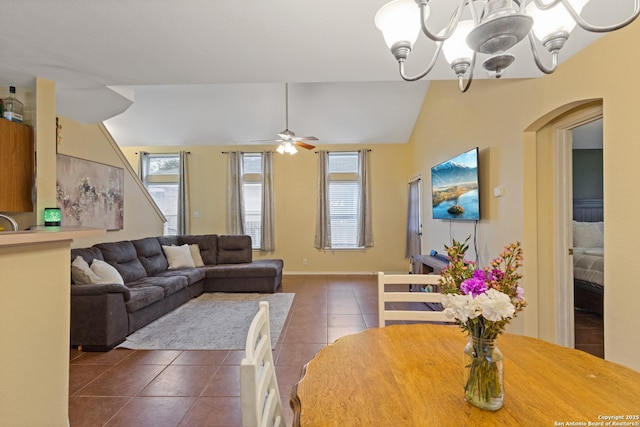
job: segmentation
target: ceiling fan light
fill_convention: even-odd
[[[284,149],[288,154],[292,155],[297,153],[297,150],[294,145],[289,142],[286,142],[285,145],[285,149]]]
[[[420,12],[419,8],[414,0],[393,0],[380,8],[375,16],[375,25],[383,34],[386,44],[390,49],[398,43],[408,43],[410,48],[414,45],[420,32],[421,27],[420,20]],[[425,11],[428,17],[428,6]]]
[[[280,154],[284,154],[285,152],[285,148],[284,143],[282,143],[276,148],[276,152],[278,152]]]
[[[569,33],[576,27],[576,22],[572,17],[564,6],[560,3],[548,10],[542,10],[535,6],[535,2],[531,2],[526,8],[526,13],[534,19],[533,30],[535,37],[543,42],[551,35],[563,32]],[[576,12],[580,14],[585,5],[591,0],[569,0],[569,2]]]

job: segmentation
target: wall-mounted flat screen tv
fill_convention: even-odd
[[[476,147],[451,159],[432,167],[431,171],[432,187],[432,210],[434,219],[471,220],[480,220],[478,160],[478,148]]]

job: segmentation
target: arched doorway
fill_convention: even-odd
[[[551,342],[570,347],[574,346],[573,262],[571,254],[573,236],[572,229],[572,189],[571,185],[572,129],[602,117],[602,100],[586,100],[563,106],[553,111],[533,123],[524,133],[524,180],[525,184],[524,235],[528,250],[525,272],[537,286],[532,296],[538,308],[535,318],[525,332]]]

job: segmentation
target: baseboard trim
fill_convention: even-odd
[[[308,271],[283,271],[283,275],[310,275],[308,276],[317,275],[322,275],[326,276],[329,275],[333,276],[348,275],[357,275],[370,276],[377,275],[377,272],[365,271],[355,271],[347,272],[343,271],[337,272],[332,272],[322,271],[320,272],[316,271],[312,272]]]

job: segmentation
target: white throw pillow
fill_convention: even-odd
[[[120,284],[125,285],[122,277],[116,269],[112,266],[104,261],[94,259],[91,265],[91,269],[100,279],[99,284]]]
[[[181,246],[162,246],[164,252],[167,259],[169,265],[167,269],[190,268],[195,268],[195,264],[193,259],[188,245],[185,244]]]
[[[201,267],[205,265],[201,255],[199,245],[197,244],[190,244],[189,247],[190,251],[195,267]]]
[[[604,222],[583,222],[573,221],[573,246],[581,248],[595,248],[604,246]]]
[[[82,256],[77,256],[71,264],[71,273],[72,279],[74,284],[78,285],[91,284],[95,284],[100,282],[100,278],[91,270],[89,265]]]

